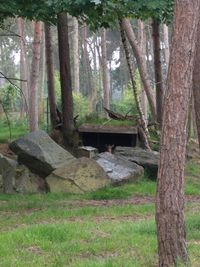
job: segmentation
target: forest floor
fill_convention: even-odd
[[[156,182],[143,177],[140,181],[118,187],[108,187],[92,193],[82,194],[60,194],[12,195],[0,194],[0,267],[41,267],[45,266],[56,267],[68,266],[73,267],[156,267],[158,262],[155,218],[155,202]],[[200,171],[199,158],[195,149],[191,153],[196,156],[188,160],[186,167],[186,181],[185,185],[186,203],[185,207],[188,249],[192,267],[199,267],[200,257]],[[0,144],[0,153],[9,153],[6,145]]]

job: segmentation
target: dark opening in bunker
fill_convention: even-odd
[[[106,151],[109,144],[110,145],[114,145],[114,147],[119,146],[133,147],[136,146],[137,138],[137,129],[136,127],[120,126],[115,126],[95,125],[83,124],[79,129],[79,134],[82,141],[83,146],[91,146],[97,148],[100,153]]]

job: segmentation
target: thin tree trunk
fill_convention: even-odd
[[[92,75],[92,71],[91,69],[89,56],[88,47],[87,39],[88,35],[88,27],[85,23],[82,27],[81,31],[82,39],[82,54],[83,64],[85,75],[85,84],[86,86],[85,91],[85,95],[90,96],[92,95],[94,87],[94,84],[92,80],[93,79]]]
[[[20,80],[21,78],[20,85],[21,92],[20,109],[20,117],[22,117],[24,116],[24,112],[27,111],[28,99],[28,91],[27,87],[28,83],[27,70],[26,53],[25,44],[25,21],[21,18],[17,18],[17,22],[18,30],[20,38]]]
[[[73,118],[73,106],[72,89],[71,82],[70,61],[69,41],[68,38],[68,21],[67,14],[65,13],[60,13],[58,16],[58,34],[59,56],[60,67],[61,89],[62,111],[63,126],[62,124],[63,133],[66,137],[70,135],[73,131],[74,127]]]
[[[47,22],[46,21],[44,25],[45,29],[45,40],[46,54],[46,58],[47,78],[48,96],[50,111],[51,124],[52,128],[55,128],[57,123],[56,103],[55,94],[54,72],[53,57],[52,41],[51,32],[51,28],[49,23]]]
[[[159,22],[155,19],[153,19],[152,26],[153,47],[154,55],[154,71],[155,75],[156,91],[156,99],[157,117],[157,121],[160,127],[161,127],[162,123],[162,119],[163,97],[163,87],[162,70],[161,59],[161,55],[160,50],[161,52],[160,45],[160,27]]]
[[[37,83],[39,72],[40,55],[41,35],[41,23],[39,22],[34,22],[34,31],[33,50],[32,48],[33,54],[31,69],[30,81],[29,108],[29,128],[30,132],[38,130],[38,110],[37,91]]]
[[[146,67],[145,63],[145,59],[140,48],[137,43],[137,41],[130,22],[128,19],[124,18],[123,20],[122,18],[122,24],[123,28],[126,33],[128,39],[133,50],[138,66],[139,71],[140,73],[141,79],[143,83],[145,92],[146,92],[150,107],[152,115],[154,120],[157,121],[156,108],[156,106],[153,92],[151,86],[148,76]]]
[[[195,51],[195,58],[193,76],[193,87],[194,105],[195,113],[197,132],[198,139],[199,145],[199,149],[200,147],[200,45],[199,47],[200,39],[200,23],[199,21],[197,35],[197,39]]]
[[[167,25],[165,23],[163,26],[163,35],[164,49],[164,53],[165,61],[167,69],[168,69],[169,63],[170,52],[169,45],[169,29]]]
[[[73,52],[74,74],[74,91],[77,93],[81,92],[80,91],[79,73],[79,38],[78,25],[78,21],[76,17],[73,17]]]
[[[102,74],[103,84],[104,102],[104,108],[105,106],[108,110],[109,109],[110,103],[110,89],[109,74],[109,70],[107,64],[107,53],[106,36],[106,29],[104,28],[102,28],[101,33],[101,45],[102,55],[101,59],[102,65]]]
[[[184,217],[184,172],[186,148],[187,134],[186,128],[187,126],[189,100],[192,83],[192,76],[194,61],[194,51],[196,40],[196,31],[199,18],[199,12],[200,0],[176,0],[175,5],[172,45],[167,84],[167,89],[165,94],[161,146],[158,175],[158,179],[156,201],[156,215],[159,261],[159,267],[177,266],[179,261],[186,264],[188,260],[186,245],[186,235]]]
[[[42,36],[41,49],[40,66],[40,74],[38,87],[39,87],[39,95],[38,99],[39,105],[39,122],[43,122],[44,114],[44,91],[45,75],[46,71],[45,60],[45,38],[44,29],[44,25],[42,22]]]
[[[138,20],[138,42],[140,47],[141,47],[143,54],[144,55],[146,55],[146,34],[144,24],[144,22],[140,20]],[[144,115],[145,121],[147,121],[147,100],[146,95],[144,89],[143,83],[142,82],[140,78],[140,98],[142,111]]]
[[[133,69],[131,64],[130,55],[128,47],[128,45],[125,33],[123,29],[121,21],[119,22],[120,26],[121,37],[125,52],[126,56],[127,63],[130,75],[133,91],[134,96],[137,109],[140,118],[139,121],[139,128],[141,124],[140,133],[141,134],[142,134],[143,145],[145,149],[151,150],[148,141],[148,137],[149,135],[148,130],[142,110],[139,100],[139,99],[136,86],[136,82],[135,82]]]

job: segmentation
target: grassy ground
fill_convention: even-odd
[[[5,120],[3,121],[0,120],[0,143],[10,142],[12,140],[18,138],[23,135],[27,133],[28,131],[26,123],[22,121],[18,120],[14,121],[10,121],[10,127],[9,124]]]
[[[52,194],[40,195],[17,195],[9,196],[0,194],[0,266],[5,267],[23,267],[27,266],[32,267],[55,266],[86,267],[152,267],[157,265],[157,254],[156,231],[154,217],[155,210],[153,201],[155,192],[155,182],[144,179],[135,184],[130,184],[119,187],[102,189],[97,192],[83,195]],[[199,266],[200,258],[200,207],[197,195],[200,195],[200,182],[198,176],[200,172],[199,164],[190,161],[187,166],[186,171],[187,176],[186,181],[186,194],[195,196],[194,201],[187,202],[186,207],[186,218],[188,233],[188,248],[190,253],[191,265],[195,267]]]
[[[129,184],[118,187],[110,187],[102,189],[94,193],[89,193],[84,195],[62,194],[30,195],[9,195],[0,194],[0,267],[61,267],[65,266],[76,267],[155,267],[158,261],[157,253],[156,230],[154,216],[155,211],[154,202],[156,183],[144,177],[143,179],[134,184]],[[187,163],[185,191],[188,199],[193,200],[186,203],[186,216],[188,248],[192,267],[200,267],[200,197],[200,161],[191,160]],[[12,139],[26,133],[26,128],[20,125],[12,130]],[[9,135],[5,127],[0,125],[0,142],[7,140]]]

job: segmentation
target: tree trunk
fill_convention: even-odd
[[[159,28],[160,30],[159,23],[156,19],[153,19],[152,26],[153,47],[154,55],[154,71],[155,75],[156,91],[156,101],[157,117],[157,121],[161,129],[162,121],[162,112],[163,104],[162,106],[163,100],[163,88],[162,69],[161,61],[160,44],[160,35]]]
[[[76,17],[73,17],[73,52],[74,74],[74,91],[77,93],[81,92],[80,91],[79,74],[79,38],[78,25],[78,21]]]
[[[41,124],[44,120],[44,92],[45,76],[46,72],[45,57],[45,38],[44,29],[44,25],[42,22],[42,37],[41,48],[40,65],[40,73],[38,86],[39,88],[39,95],[38,99],[39,105],[39,122],[41,122]]]
[[[124,18],[123,20],[122,18],[122,24],[123,28],[126,33],[128,39],[133,50],[138,66],[139,71],[140,73],[141,79],[143,83],[145,92],[146,92],[150,107],[152,115],[154,120],[157,121],[156,108],[156,106],[153,92],[151,86],[148,76],[146,66],[145,59],[139,46],[138,46],[136,38],[134,32],[133,32],[131,24],[129,20]]]
[[[192,76],[194,60],[194,51],[196,40],[197,25],[199,18],[199,12],[200,0],[176,0],[175,5],[172,45],[167,84],[167,89],[165,94],[162,133],[161,138],[161,147],[159,163],[158,178],[156,201],[156,215],[159,261],[159,267],[177,266],[178,262],[180,261],[186,264],[188,260],[186,245],[186,237],[184,217],[184,172],[186,148],[187,134],[186,128],[187,126],[189,100],[192,83]]]
[[[170,52],[169,45],[169,30],[167,25],[165,23],[163,26],[163,34],[164,50],[164,54],[166,66],[166,69],[168,69],[169,63]]]
[[[146,55],[146,43],[147,41],[144,22],[140,20],[138,20],[138,42],[140,47],[141,47],[143,55],[147,56]],[[145,120],[147,123],[147,100],[146,95],[144,89],[143,83],[142,82],[140,78],[140,98],[142,111],[144,115]],[[146,62],[145,63],[146,65]]]
[[[200,105],[200,49],[199,45],[200,39],[200,22],[198,25],[197,35],[197,39],[195,51],[195,58],[193,76],[193,87],[194,105],[195,113],[197,132],[198,139],[199,145],[199,149],[200,147],[200,107],[199,109]]]
[[[88,96],[92,96],[94,84],[92,80],[93,79],[92,75],[92,71],[91,69],[89,56],[87,39],[88,35],[88,26],[85,24],[84,24],[81,29],[82,41],[82,60],[84,72],[84,80],[85,86],[84,95]]]
[[[20,91],[21,96],[20,105],[20,117],[22,117],[24,116],[24,112],[27,111],[28,103],[28,92],[27,87],[28,83],[27,70],[26,53],[25,42],[25,21],[21,18],[17,18],[17,22],[18,30],[20,38],[20,76],[21,82],[20,80],[20,85],[21,93]]]
[[[130,75],[133,91],[133,93],[135,100],[137,110],[139,114],[139,123],[140,135],[142,135],[143,145],[144,148],[148,150],[151,150],[148,142],[148,137],[149,135],[148,130],[145,119],[144,114],[143,114],[139,99],[136,86],[136,82],[135,82],[133,69],[131,64],[130,55],[128,47],[128,45],[125,33],[123,29],[121,21],[119,22],[120,26],[121,37],[125,52],[127,61],[127,63]]]
[[[47,22],[46,21],[44,25],[45,29],[45,40],[46,54],[46,58],[47,78],[48,96],[50,111],[51,124],[52,128],[55,128],[57,123],[56,103],[55,94],[54,72],[53,57],[52,41],[51,32],[51,28],[49,23]]]
[[[41,23],[39,22],[34,22],[34,32],[33,49],[32,47],[33,55],[31,69],[30,81],[29,106],[29,128],[30,132],[38,130],[38,110],[37,91],[37,83],[39,72],[40,55],[41,35]]]
[[[71,82],[70,61],[70,53],[69,49],[68,32],[68,21],[67,14],[65,13],[60,13],[58,16],[58,35],[59,55],[60,69],[61,89],[62,111],[62,123],[63,123],[62,127],[63,133],[66,137],[70,135],[72,132],[74,128],[73,117],[73,106],[72,89]]]
[[[101,43],[102,57],[101,55],[102,71],[103,86],[104,104],[104,108],[105,106],[108,110],[109,109],[110,103],[109,104],[110,100],[109,98],[110,94],[110,87],[109,70],[107,64],[107,53],[106,36],[106,29],[104,28],[102,28],[101,33]]]

